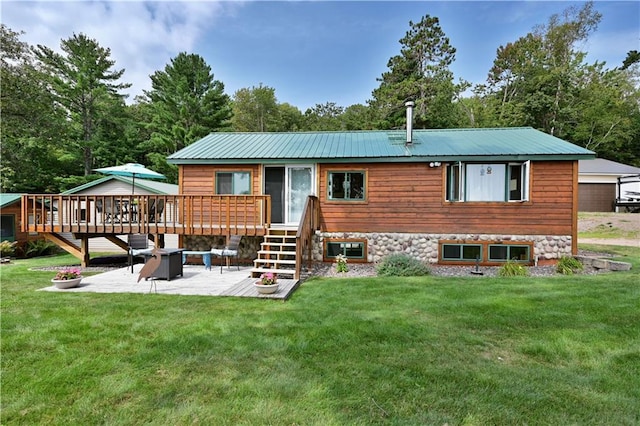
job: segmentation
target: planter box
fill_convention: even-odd
[[[260,294],[271,294],[277,292],[279,285],[280,284],[265,285],[254,283],[254,285]]]
[[[80,277],[71,279],[63,280],[58,280],[52,279],[51,281],[57,289],[65,289],[77,287],[80,283],[83,278],[84,277]]]

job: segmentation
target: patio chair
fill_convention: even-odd
[[[219,256],[221,260],[220,265],[220,272],[222,273],[223,264],[226,260],[227,265],[230,265],[230,259],[235,256],[236,260],[236,264],[239,271],[238,249],[242,236],[238,235],[231,235],[227,246],[222,249],[211,249],[212,255]]]
[[[96,200],[95,203],[96,210],[98,214],[97,218],[98,217],[101,216],[103,212],[103,200]]]
[[[164,199],[157,199],[159,200],[152,199],[150,202],[148,214],[148,223],[156,223],[160,217],[164,209]]]
[[[120,213],[118,204],[114,202],[114,200],[110,198],[106,198],[104,203],[105,221],[108,222],[119,222],[119,215]]]
[[[103,201],[102,199],[96,200],[96,208],[98,213],[104,213],[104,222],[106,223],[114,221],[115,218],[117,218],[117,212],[113,205],[113,200],[109,198]]]
[[[151,253],[149,249],[149,242],[148,238],[146,234],[128,234],[128,263],[131,268],[131,273],[133,274],[134,257],[140,256]]]

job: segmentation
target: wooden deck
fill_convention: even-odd
[[[104,237],[125,251],[129,249],[127,243],[121,236],[131,234],[145,234],[159,247],[164,247],[164,234],[215,236],[224,236],[228,239],[233,235],[262,237],[268,234],[271,227],[271,197],[267,195],[94,195],[31,194],[22,196],[21,217],[21,227],[24,232],[36,232],[79,259],[83,268],[90,264],[89,242],[91,238]],[[294,277],[299,277],[302,263],[305,258],[310,262],[312,258],[313,235],[320,227],[319,202],[316,196],[308,196],[295,237],[296,248]],[[286,299],[298,284],[283,280],[281,289],[276,295],[259,297]],[[235,295],[256,297],[252,293],[253,289],[238,290]],[[262,271],[253,271],[254,275]]]
[[[224,296],[247,297],[257,298],[287,300],[300,284],[300,280],[286,279],[278,279],[279,286],[278,291],[272,294],[260,294],[255,287],[256,278],[246,278],[227,290],[226,290],[219,295]]]
[[[37,195],[31,194],[22,196],[22,210],[21,219],[23,232],[54,233],[71,233],[87,236],[111,234],[118,235],[133,233],[198,235],[264,235],[270,224],[270,197],[263,195],[222,195],[200,196],[174,195],[59,195]]]

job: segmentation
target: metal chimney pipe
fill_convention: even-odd
[[[413,122],[413,108],[415,104],[412,100],[405,103],[406,109],[406,145],[412,144]]]

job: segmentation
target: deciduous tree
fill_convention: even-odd
[[[345,130],[341,118],[341,117],[345,109],[333,102],[328,102],[324,104],[317,104],[312,108],[308,108],[304,113],[305,130],[312,131],[334,131]]]
[[[267,86],[263,86],[261,82],[258,87],[242,88],[236,91],[233,96],[233,118],[232,118],[233,130],[241,132],[262,132],[277,131],[280,123],[280,112],[274,88]]]
[[[303,130],[302,129],[303,116],[300,110],[296,107],[288,103],[279,103],[278,108],[279,123],[275,130],[282,132],[291,132]]]
[[[638,143],[640,135],[640,91],[633,85],[632,73],[637,74],[637,68],[621,69],[617,68],[610,70],[605,68],[603,63],[597,63],[586,68],[581,76],[577,98],[575,118],[567,130],[567,139],[598,153],[598,156],[625,163],[640,164],[640,143]]]

